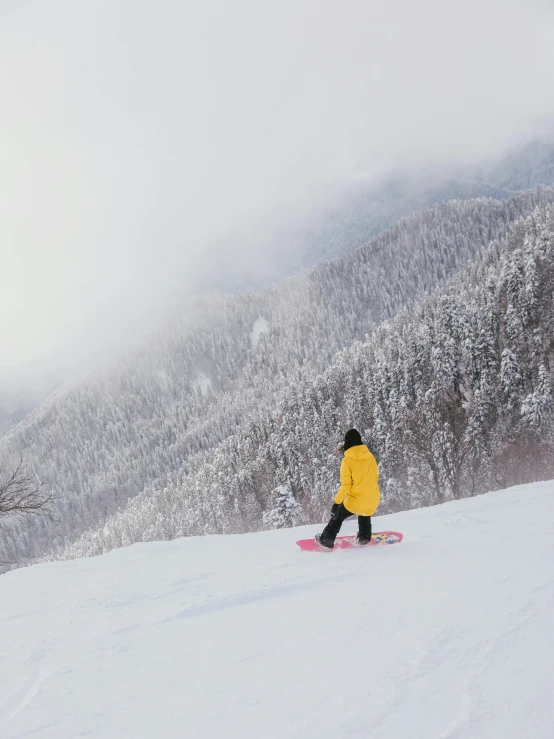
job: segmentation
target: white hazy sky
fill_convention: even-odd
[[[211,241],[264,212],[308,201],[319,187],[398,164],[428,164],[493,154],[528,131],[535,119],[554,115],[554,4],[549,0],[249,0],[155,0],[0,0],[0,368],[32,361],[45,363],[97,355],[158,309],[169,293],[194,285],[195,268]]]

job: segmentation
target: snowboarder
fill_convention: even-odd
[[[379,476],[377,463],[374,456],[363,442],[357,429],[351,429],[345,434],[344,455],[340,470],[340,480],[341,484],[332,506],[331,519],[320,535],[315,536],[316,544],[323,550],[332,550],[337,536],[344,520],[353,515],[357,515],[359,530],[355,542],[360,546],[368,545],[372,539],[371,516],[375,513],[380,501],[380,493],[378,483]]]

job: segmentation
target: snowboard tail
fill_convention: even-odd
[[[336,538],[334,549],[328,551],[333,551],[339,549],[363,549],[368,547],[392,544],[398,543],[402,541],[403,537],[402,533],[390,531],[372,533],[371,542],[365,547],[361,547],[356,544],[356,535],[346,536],[340,536]],[[296,542],[302,551],[322,551],[318,546],[313,538],[309,539],[300,540]]]

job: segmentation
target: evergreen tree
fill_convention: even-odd
[[[524,399],[522,406],[522,418],[525,425],[537,433],[539,437],[549,441],[552,439],[553,404],[552,391],[552,384],[550,375],[545,366],[541,365],[539,369],[538,381],[535,390]]]
[[[272,508],[267,512],[263,514],[263,522],[264,528],[271,529],[285,528],[294,526],[301,514],[301,509],[290,488],[285,485],[280,485],[273,490],[272,500]]]

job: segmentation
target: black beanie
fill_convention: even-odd
[[[345,435],[344,451],[354,446],[362,445],[362,440],[359,432],[355,429],[350,429]]]

